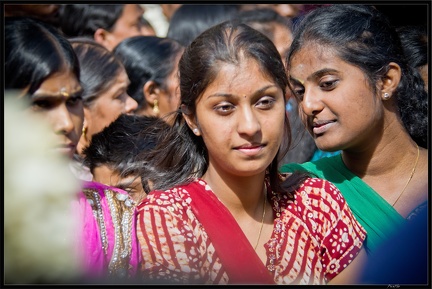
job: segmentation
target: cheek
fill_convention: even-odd
[[[271,135],[270,137],[275,139],[280,144],[281,141],[284,136],[285,124],[285,110],[278,112],[278,117],[275,116],[269,119],[264,125],[263,130],[268,131],[272,134]]]
[[[90,111],[90,116],[95,129],[95,133],[101,131],[104,127],[108,125],[112,122],[122,113],[123,109],[123,105],[116,104],[116,101],[103,99],[101,98],[96,101]]]
[[[107,98],[100,104],[99,109],[99,113],[109,119],[116,119],[120,114],[125,112],[126,110],[126,100],[122,101],[118,100],[120,99],[115,99]]]
[[[233,134],[236,132],[230,120],[218,121],[218,118],[214,118],[209,121],[203,121],[199,123],[202,138],[210,154],[215,151],[220,151],[229,144]]]

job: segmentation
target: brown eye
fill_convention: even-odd
[[[331,80],[329,81],[325,81],[320,83],[320,87],[326,90],[329,90],[335,87],[338,81],[339,80]]]
[[[36,110],[46,110],[51,109],[57,105],[57,101],[53,99],[45,98],[39,98],[41,99],[34,100],[32,103],[32,108]]]
[[[272,107],[273,107],[274,103],[275,103],[275,99],[271,97],[267,96],[262,98],[257,102],[257,106],[262,109],[268,109]]]

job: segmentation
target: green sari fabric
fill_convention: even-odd
[[[281,173],[287,173],[297,171],[307,171],[319,178],[325,179],[333,183],[339,189],[357,220],[367,232],[367,237],[365,245],[366,251],[370,254],[384,241],[392,235],[399,228],[403,225],[406,221],[394,208],[369,186],[349,170],[343,163],[341,155],[338,155],[330,157],[326,157],[313,162],[307,162],[302,164],[292,163],[283,165],[280,169]]]

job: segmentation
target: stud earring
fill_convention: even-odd
[[[159,100],[155,99],[153,105],[153,111],[155,115],[158,115],[160,111],[158,105],[158,101]]]
[[[197,134],[198,136],[199,132],[198,128],[194,128],[193,131],[196,136]]]
[[[385,92],[383,96],[384,100],[386,100],[390,99],[391,95],[389,93]]]

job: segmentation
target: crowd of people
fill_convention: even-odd
[[[130,4],[5,4],[4,14],[5,128],[5,156],[10,155],[5,161],[5,284],[291,284],[295,285],[368,284],[427,284],[428,280],[428,159],[428,38],[425,25],[395,25],[387,15],[372,5],[346,4]],[[166,29],[145,16],[156,6]],[[414,254],[401,253],[414,248]],[[26,203],[32,210],[22,210]]]

